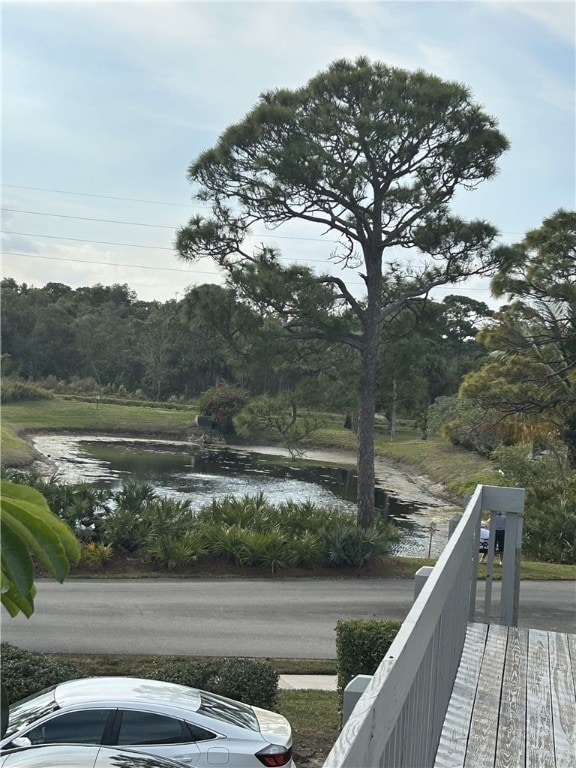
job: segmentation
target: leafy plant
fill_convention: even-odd
[[[323,551],[322,540],[319,534],[311,531],[306,531],[299,537],[295,537],[291,543],[294,565],[305,568],[311,568],[321,561]]]
[[[28,618],[34,610],[33,598],[35,593],[33,556],[38,558],[42,564],[58,581],[62,582],[68,573],[71,562],[76,564],[80,556],[80,545],[69,527],[52,512],[42,494],[32,488],[1,480],[1,586],[2,604],[12,616],[22,611]]]
[[[78,667],[73,663],[68,661],[54,660],[44,654],[21,649],[4,642],[0,644],[2,660],[2,681],[7,691],[10,704],[18,701],[44,688],[66,680],[81,677]]]
[[[356,619],[337,622],[336,630],[336,639],[338,688],[342,692],[348,683],[358,674],[373,675],[381,661],[386,654],[401,626],[401,622],[391,621],[369,620]]]
[[[114,551],[112,545],[102,542],[87,542],[82,544],[81,555],[81,562],[86,564],[89,568],[100,568],[109,560],[113,557]]]
[[[364,530],[356,527],[352,524],[339,524],[323,529],[322,534],[325,559],[328,565],[339,567],[358,567],[364,565],[370,560],[379,558],[390,553],[398,539],[398,534],[390,525],[382,524],[370,529]]]
[[[206,553],[207,547],[201,532],[197,531],[191,531],[183,537],[173,537],[168,535],[160,536],[148,543],[146,552],[149,557],[165,566],[170,570],[189,565],[197,560],[198,557]]]
[[[202,413],[212,417],[215,424],[218,429],[225,434],[234,434],[234,425],[233,418],[243,408],[248,396],[246,391],[236,386],[221,382],[205,392],[199,397],[198,404]]]
[[[202,689],[213,693],[267,709],[274,709],[276,701],[279,675],[270,664],[249,659],[234,658],[215,661],[165,662],[157,665],[153,673],[154,678]]]

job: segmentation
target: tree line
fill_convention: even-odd
[[[49,283],[39,289],[5,278],[2,282],[1,333],[4,376],[11,375],[56,387],[112,394],[119,393],[152,400],[192,400],[222,380],[241,387],[253,396],[291,392],[300,404],[348,413],[356,410],[358,367],[355,355],[327,341],[285,342],[280,321],[263,317],[237,299],[231,289],[208,284],[189,290],[181,301],[144,302],[126,285],[80,287],[75,289],[60,283]],[[441,302],[423,300],[418,308],[397,316],[386,328],[388,341],[379,359],[378,408],[389,414],[395,406],[401,417],[417,418],[438,396],[455,394],[464,374],[477,368],[485,353],[474,337],[492,313],[484,303],[452,295]]]

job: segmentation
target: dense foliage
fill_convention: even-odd
[[[309,502],[298,504],[291,502],[274,505],[262,493],[239,498],[231,496],[212,502],[196,513],[187,502],[159,496],[151,485],[128,482],[118,491],[99,490],[86,485],[73,486],[60,483],[55,476],[48,479],[35,477],[29,473],[11,472],[12,479],[32,484],[48,498],[52,509],[69,524],[83,543],[80,564],[90,568],[102,567],[115,556],[129,556],[162,570],[190,569],[196,562],[214,558],[240,567],[265,569],[273,575],[281,568],[358,567],[392,553],[401,535],[391,523],[379,522],[372,530],[358,530],[352,517],[344,512],[319,507]]]
[[[229,658],[209,661],[181,661],[163,660],[158,662],[148,677],[198,688],[267,709],[273,709],[276,703],[278,680],[278,674],[269,663],[247,659]],[[0,646],[2,662],[2,681],[6,688],[9,702],[14,703],[45,688],[70,679],[82,678],[81,668],[71,661],[55,658],[42,653],[25,650],[4,642]]]
[[[343,413],[357,413],[358,360],[352,350],[316,340],[283,343],[280,322],[271,318],[262,319],[231,291],[211,284],[190,290],[180,302],[139,302],[128,286],[94,286],[75,289],[54,282],[37,289],[7,278],[2,281],[2,402],[60,395],[96,398],[103,404],[119,397],[125,402],[154,405],[158,399],[171,406],[214,391],[226,395],[225,389],[242,394],[245,403],[262,395],[290,402],[279,426],[290,440],[292,406],[306,406]],[[385,324],[386,348],[379,360],[377,408],[389,416],[393,411],[404,417],[418,417],[437,396],[455,394],[463,374],[477,368],[484,353],[473,337],[491,313],[484,303],[451,295],[441,302],[421,301]]]
[[[43,654],[18,648],[3,641],[0,646],[2,665],[2,683],[7,688],[9,702],[13,703],[38,691],[63,681],[81,676],[77,667],[74,663],[66,660],[57,660]]]
[[[374,673],[387,652],[401,626],[401,622],[384,620],[373,620],[355,619],[357,620],[338,621],[336,629],[336,640],[338,683],[339,690],[343,691],[348,683],[356,676],[361,674],[370,675]]]
[[[229,658],[224,660],[192,661],[161,661],[154,667],[153,678],[205,690],[259,707],[271,710],[275,709],[277,696],[279,675],[269,663],[241,658]]]

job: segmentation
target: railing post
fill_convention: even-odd
[[[507,516],[505,533],[503,559],[500,616],[500,623],[505,626],[518,626],[519,595],[520,581],[520,571],[523,519],[521,512],[509,512]]]
[[[414,582],[414,599],[415,601],[425,584],[429,576],[433,572],[433,567],[429,566],[423,566],[416,572]]]
[[[452,536],[458,524],[462,518],[462,514],[456,514],[451,517],[449,521],[448,534],[448,539]]]
[[[490,610],[491,576],[494,548],[494,521],[497,512],[506,514],[500,608],[500,624],[507,626],[517,626],[520,582],[520,569],[522,534],[522,515],[524,510],[525,490],[518,488],[509,488],[489,486],[482,486],[482,508],[491,510],[490,539],[488,559],[485,604],[485,622],[489,623],[486,617]]]
[[[372,676],[368,675],[356,675],[347,685],[344,690],[343,697],[342,720],[343,725],[347,722],[356,704],[372,679]]]

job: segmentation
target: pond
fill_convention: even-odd
[[[354,468],[329,465],[310,461],[292,461],[286,457],[252,450],[192,447],[188,444],[143,441],[115,438],[42,435],[34,439],[35,448],[54,464],[62,481],[71,483],[86,482],[102,487],[117,489],[128,479],[151,484],[159,494],[188,501],[192,509],[199,509],[216,497],[252,495],[261,492],[273,503],[311,501],[318,506],[330,506],[356,515],[357,476]],[[376,488],[376,512],[395,523],[404,535],[397,554],[427,557],[430,546],[432,556],[438,555],[446,542],[445,521],[436,524],[431,541],[430,520],[426,515],[426,505],[411,501],[405,501],[381,488]]]

